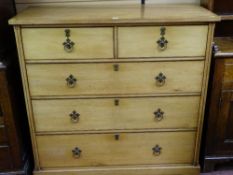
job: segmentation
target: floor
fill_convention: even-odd
[[[233,171],[216,171],[218,172],[207,173],[203,173],[200,175],[233,175]]]

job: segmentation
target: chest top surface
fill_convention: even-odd
[[[176,4],[164,5],[151,5],[137,5],[96,5],[82,6],[84,5],[76,6],[44,6],[30,7],[24,11],[20,13],[9,21],[10,24],[15,25],[51,25],[58,24],[56,25],[69,24],[124,24],[142,24],[180,23],[193,22],[191,23],[210,22],[215,22],[221,20],[218,16],[204,8],[197,5]]]

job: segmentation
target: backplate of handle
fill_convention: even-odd
[[[66,78],[67,86],[70,88],[76,87],[75,86],[77,82],[77,79],[71,74]]]
[[[71,42],[70,35],[71,37],[71,33],[70,29],[65,29],[65,35],[66,39],[64,43],[63,41],[64,50],[69,53],[73,51],[75,43],[72,41]]]
[[[78,147],[75,147],[72,151],[73,157],[77,159],[81,157],[82,150]]]
[[[156,85],[159,86],[163,86],[165,84],[166,80],[166,76],[161,72],[155,77],[156,83]]]
[[[154,157],[155,156],[159,156],[162,152],[162,147],[158,146],[160,145],[155,145],[152,149]]]
[[[161,36],[159,40],[157,41],[158,47],[159,50],[163,51],[167,49],[168,41],[165,37],[166,32],[166,28],[165,27],[161,27],[160,30],[160,36]]]

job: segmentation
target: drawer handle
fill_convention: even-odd
[[[75,87],[77,80],[71,73],[66,79],[67,85],[70,89],[71,88]]]
[[[156,85],[159,86],[163,86],[164,85],[166,81],[166,77],[163,73],[159,73],[155,78],[156,82]]]
[[[167,46],[168,42],[166,38],[165,39],[166,29],[165,27],[161,27],[160,30],[160,34],[161,36],[159,40],[157,41],[158,47],[161,51],[163,51],[167,49]]]
[[[77,147],[75,147],[72,151],[74,159],[75,158],[80,158],[81,156],[82,150]]]
[[[80,114],[78,113],[74,110],[75,111],[73,111],[68,115],[71,117],[71,121],[74,123],[78,123],[79,121]]]
[[[65,29],[65,34],[66,40],[67,41],[63,42],[64,50],[69,53],[72,52],[75,44],[73,41],[71,41],[69,37],[70,37],[70,29]]]
[[[164,112],[159,108],[160,109],[156,109],[158,110],[154,112],[155,118],[157,121],[161,121],[164,117]]]
[[[159,156],[161,154],[162,148],[158,145],[156,145],[156,146],[152,148],[153,154],[155,156]]]

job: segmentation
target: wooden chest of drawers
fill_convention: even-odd
[[[219,18],[201,7],[189,5],[158,5],[142,6],[138,5],[120,6],[96,6],[83,7],[42,7],[30,8],[9,21],[14,25],[20,59],[22,74],[33,143],[34,156],[36,165],[34,174],[93,175],[197,175],[199,171],[198,159],[207,84],[210,61],[211,46],[214,24]],[[171,16],[167,13],[176,12]]]

